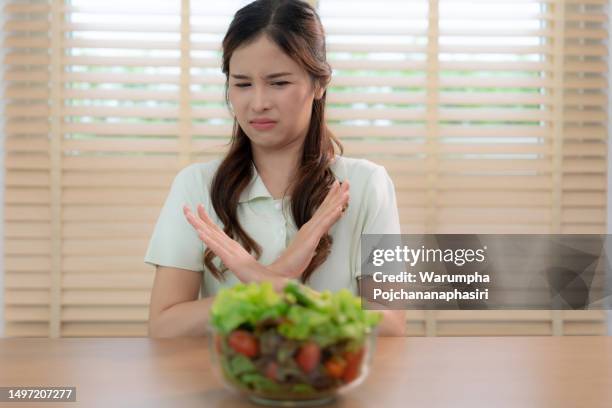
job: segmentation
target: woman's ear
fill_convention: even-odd
[[[325,87],[320,87],[322,86],[317,85],[315,89],[315,99],[318,100],[322,98],[325,93],[326,89]]]

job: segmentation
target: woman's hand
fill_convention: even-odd
[[[332,185],[325,199],[317,209],[309,221],[304,224],[299,230],[288,247],[283,253],[275,262],[268,266],[269,269],[281,276],[289,278],[299,278],[303,272],[308,266],[323,235],[327,233],[332,226],[343,214],[348,206],[349,200],[349,183],[346,179],[341,185],[337,179]]]
[[[197,208],[198,216],[195,216],[191,211],[188,206],[184,205],[183,210],[185,216],[188,221],[196,230],[200,239],[220,258],[224,265],[236,275],[240,281],[244,282],[259,281],[261,278],[262,267],[252,255],[245,250],[239,243],[232,239],[217,225],[210,219],[202,204],[199,204]],[[257,267],[259,264],[261,268]]]

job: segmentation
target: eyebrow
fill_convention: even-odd
[[[266,79],[272,79],[284,76],[294,75],[292,73],[286,72],[281,72],[279,73],[274,73],[266,76]],[[246,75],[238,74],[232,74],[231,76],[236,79],[250,79],[250,77]]]

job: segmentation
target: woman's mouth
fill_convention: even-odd
[[[252,121],[250,123],[252,127],[258,130],[267,130],[271,129],[276,126],[277,122],[273,121]]]

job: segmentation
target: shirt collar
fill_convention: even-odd
[[[273,198],[267,189],[256,168],[253,162],[251,162],[252,170],[253,175],[250,182],[241,193],[239,199],[239,203],[249,202],[257,198]],[[335,160],[330,167],[335,176],[341,181],[345,180],[347,177],[345,166],[342,160],[342,156],[336,155]]]
[[[239,203],[247,202],[253,200],[257,198],[266,197],[272,198],[272,196],[267,189],[256,169],[255,165],[251,161],[252,171],[253,175],[250,182],[241,193],[239,199]]]

